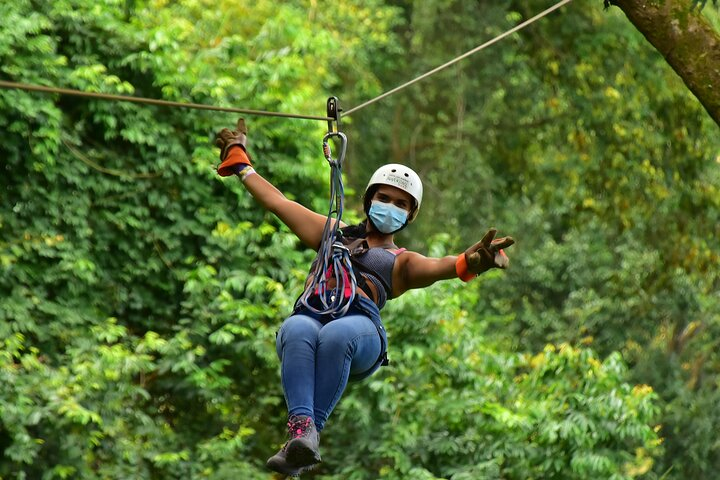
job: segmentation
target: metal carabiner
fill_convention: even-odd
[[[345,158],[347,147],[347,138],[345,134],[341,132],[328,132],[323,139],[323,153],[326,159],[331,166],[337,166],[342,167]],[[340,139],[340,153],[337,160],[333,160],[332,156],[332,152],[329,145],[328,140],[332,137],[336,137]]]

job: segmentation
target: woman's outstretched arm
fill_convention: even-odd
[[[313,211],[296,202],[289,199],[273,185],[259,174],[255,173],[244,178],[243,183],[245,187],[262,207],[276,215],[305,245],[315,250],[319,248],[324,227],[327,217]]]
[[[508,268],[509,261],[503,250],[516,243],[512,237],[495,238],[497,230],[493,228],[488,231],[481,240],[469,248],[459,256],[448,256],[440,258],[430,258],[414,252],[404,252],[397,257],[393,273],[393,297],[397,297],[409,289],[422,288],[429,286],[437,281],[455,278],[460,278],[464,281],[468,281],[478,275],[491,268]]]

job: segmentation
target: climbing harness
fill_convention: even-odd
[[[351,260],[350,251],[341,241],[340,225],[344,208],[344,188],[342,178],[342,170],[347,148],[347,136],[340,131],[340,110],[337,97],[330,97],[327,102],[328,122],[328,132],[323,139],[323,153],[331,168],[329,213],[323,230],[321,242],[314,264],[314,269],[311,273],[311,280],[298,301],[311,312],[336,317],[345,315],[356,297],[357,283]],[[340,146],[338,158],[333,159],[329,142],[331,138],[338,139]]]

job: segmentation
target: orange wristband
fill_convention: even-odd
[[[466,260],[465,253],[461,253],[458,257],[456,261],[456,273],[458,277],[464,282],[468,282],[476,277],[478,275],[468,271],[467,261]]]
[[[233,147],[228,153],[225,159],[218,168],[218,174],[221,176],[228,176],[236,174],[235,169],[231,167],[241,164],[252,166],[252,165],[245,151],[240,147]]]

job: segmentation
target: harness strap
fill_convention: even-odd
[[[347,249],[349,250],[351,259],[360,256],[370,250],[368,243],[366,238],[358,238],[346,244]],[[386,280],[358,262],[354,262],[353,265],[359,272],[373,275],[382,285],[385,290],[388,294],[388,296],[392,295],[391,287]],[[381,248],[388,251],[396,256],[407,250],[406,248],[399,248],[393,243],[388,243],[372,248]],[[358,286],[364,291],[367,283],[363,275],[359,275],[358,282]]]
[[[357,256],[361,255],[371,249],[370,248],[366,238],[361,237],[353,240],[352,242],[346,244],[351,256]],[[398,252],[392,252],[396,254],[401,253],[407,249],[402,248],[398,248],[394,243],[387,243],[373,248],[382,248],[386,250],[394,249]]]

